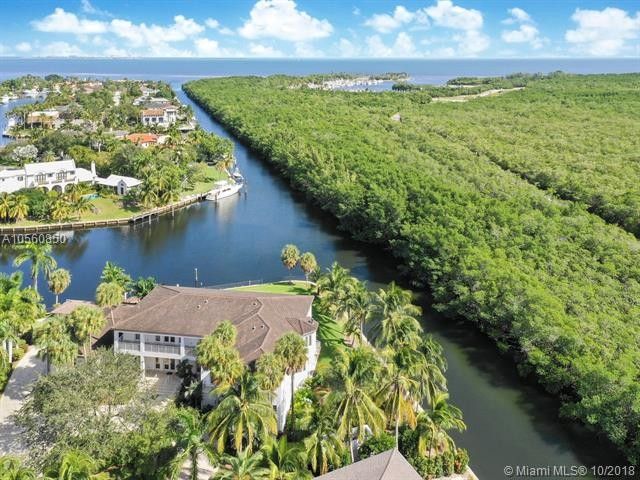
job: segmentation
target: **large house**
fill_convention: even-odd
[[[229,320],[237,328],[237,341],[236,346],[243,361],[250,366],[264,353],[273,351],[277,340],[289,332],[295,332],[303,338],[307,346],[307,361],[304,370],[294,375],[294,388],[298,387],[315,369],[319,349],[316,338],[317,324],[312,317],[313,296],[276,294],[171,286],[159,286],[136,304],[125,303],[114,310],[113,345],[115,351],[139,356],[143,373],[156,375],[160,373],[174,374],[180,361],[188,360],[203,381],[203,402],[208,405],[214,401],[211,391],[213,387],[209,373],[196,364],[196,347],[201,338],[209,334],[223,321]],[[273,402],[276,411],[279,429],[283,429],[290,404],[291,390],[291,378],[285,378],[277,390]]]
[[[323,480],[421,480],[423,479],[395,447],[394,449],[375,455],[363,460],[359,461],[315,478]]]
[[[146,126],[150,126],[155,125],[163,127],[167,127],[177,121],[178,108],[171,105],[159,107],[143,109],[141,112],[141,123]]]
[[[92,164],[91,170],[77,167],[73,159],[66,159],[57,161],[25,164],[22,168],[11,168],[0,170],[0,192],[12,193],[24,188],[44,188],[50,191],[55,190],[62,192],[70,185],[77,184],[81,182],[94,182],[96,178],[95,165]]]

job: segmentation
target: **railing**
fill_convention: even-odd
[[[190,357],[195,357],[196,355],[196,347],[194,346],[185,346],[185,355],[192,356]]]
[[[118,340],[118,346],[119,350],[126,351],[134,351],[139,352],[140,350],[140,342],[136,341]]]
[[[178,344],[177,346],[162,344],[149,343],[145,343],[144,346],[145,352],[164,353],[176,354],[180,355],[180,347]]]

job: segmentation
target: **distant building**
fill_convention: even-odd
[[[156,146],[154,145],[164,144],[166,139],[166,135],[158,135],[151,133],[135,133],[126,135],[125,139],[126,139],[137,145],[141,146],[142,148],[146,148],[150,146]]]
[[[315,478],[323,480],[421,480],[423,479],[395,447],[394,449],[378,454]]]
[[[236,347],[243,361],[250,366],[265,353],[273,351],[277,340],[287,333],[294,332],[303,338],[307,347],[307,361],[303,370],[295,374],[293,388],[297,388],[315,369],[319,350],[316,341],[317,324],[312,317],[313,296],[274,294],[184,287],[158,286],[135,305],[123,303],[113,311],[114,323],[109,330],[113,330],[113,346],[115,351],[139,356],[143,372],[150,375],[167,374],[175,376],[180,361],[188,360],[203,382],[203,404],[210,404],[215,400],[212,394],[213,387],[209,373],[196,363],[196,346],[201,339],[212,332],[222,321],[229,320],[237,329]],[[279,429],[283,429],[290,405],[292,384],[290,377],[285,377],[277,390],[272,403],[276,410]]]
[[[123,176],[111,174],[106,179],[102,178],[97,178],[96,183],[100,185],[110,187],[114,189],[115,193],[119,195],[123,195],[127,194],[130,190],[135,188],[141,185],[142,181],[132,177]]]
[[[26,126],[31,128],[38,127],[48,129],[54,129],[58,128],[60,124],[59,119],[60,113],[58,110],[50,109],[51,110],[35,111],[31,112],[26,116],[25,123]]]
[[[95,171],[95,165],[92,163],[91,171],[86,169],[77,167],[73,159],[67,159],[58,161],[25,164],[22,168],[0,170],[0,192],[12,193],[21,189],[28,188],[44,188],[50,191],[55,190],[63,193],[68,186],[84,182],[94,182],[97,177]]]
[[[178,108],[174,106],[165,106],[167,107],[142,109],[141,114],[141,122],[143,125],[150,126],[157,125],[155,126],[167,127],[174,123],[177,119]]]

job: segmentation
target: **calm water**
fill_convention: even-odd
[[[160,282],[193,286],[195,267],[203,284],[212,285],[254,279],[274,280],[287,275],[279,260],[279,251],[285,243],[296,243],[301,249],[313,251],[325,267],[335,260],[351,269],[355,275],[376,287],[398,278],[395,266],[386,253],[354,242],[336,229],[334,221],[306,204],[267,166],[248,152],[242,145],[236,144],[238,163],[248,182],[247,194],[229,199],[220,204],[202,203],[148,224],[129,227],[69,233],[70,242],[55,252],[59,265],[72,271],[73,283],[63,298],[92,298],[102,268],[107,260],[115,261],[134,275],[155,276]],[[482,480],[502,479],[505,465],[564,465],[623,464],[623,460],[610,448],[576,426],[557,419],[557,401],[518,376],[512,360],[498,355],[496,347],[470,324],[440,318],[424,298],[424,325],[444,345],[449,365],[447,374],[452,399],[464,412],[468,431],[457,437],[457,443],[470,451],[473,468]],[[141,77],[164,79],[171,82],[183,102],[191,103],[178,88],[186,78],[210,75],[328,72],[332,71],[375,72],[402,70],[433,82],[459,75],[487,75],[520,71],[546,71],[557,70],[589,72],[629,71],[638,70],[636,63],[628,61],[582,61],[552,60],[527,63],[518,61],[416,62],[342,62],[188,61],[8,60],[0,64],[0,76],[7,77],[29,72],[39,74],[55,72],[66,74]],[[227,134],[194,105],[200,125],[223,136]],[[0,248],[0,271],[11,271],[11,251]],[[47,303],[53,298],[46,293]]]

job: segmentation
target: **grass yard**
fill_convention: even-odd
[[[193,188],[185,192],[185,194],[192,195],[190,194],[204,193],[212,189],[214,181],[224,180],[228,179],[226,173],[213,166],[206,165],[206,174],[207,176],[205,181],[197,182],[195,183]]]
[[[264,293],[290,294],[295,295],[308,295],[312,293],[309,289],[310,284],[303,281],[295,281],[291,282],[287,281],[277,282],[232,288],[232,290],[257,292]]]

